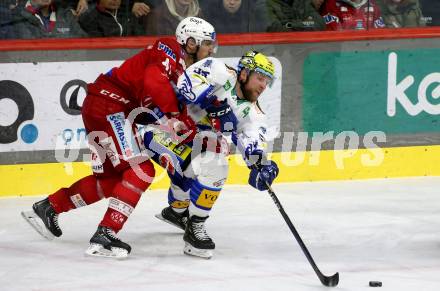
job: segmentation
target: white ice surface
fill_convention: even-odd
[[[144,195],[119,236],[134,248],[126,261],[86,257],[83,254],[107,206],[105,201],[61,215],[60,224],[64,232],[62,237],[49,242],[35,232],[20,216],[20,210],[29,210],[33,202],[42,197],[0,198],[0,290],[140,290],[159,291],[182,290],[186,291],[247,290],[300,290],[371,290],[368,281],[378,280],[383,282],[383,287],[373,289],[398,291],[417,290],[440,291],[440,178],[419,178],[337,182],[275,184],[274,189],[319,267],[325,275],[340,272],[340,284],[332,289],[321,285],[273,202],[266,192],[258,192],[247,186],[230,186],[223,191],[206,226],[217,245],[213,259],[207,260],[190,257],[183,254],[182,232],[154,217],[166,204],[166,191],[149,191]]]

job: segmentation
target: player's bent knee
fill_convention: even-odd
[[[229,166],[225,155],[217,153],[207,153],[200,158],[199,165],[200,169],[197,171],[196,175],[199,182],[204,185],[213,188],[222,188],[226,180],[228,174]]]
[[[155,171],[154,166],[151,161],[147,161],[137,165],[133,166],[129,168],[124,171],[122,177],[123,182],[142,191],[142,192],[146,190],[152,182],[155,176]]]

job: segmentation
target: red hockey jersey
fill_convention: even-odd
[[[362,30],[380,28],[385,27],[384,22],[381,16],[381,12],[379,7],[374,0],[326,0],[321,9],[321,14],[324,18],[326,23],[326,30]]]
[[[88,86],[88,93],[93,95],[102,97],[117,107],[122,108],[124,112],[128,112],[137,107],[159,107],[163,113],[174,112],[178,112],[178,102],[171,82],[176,83],[178,76],[185,70],[184,53],[180,45],[177,41],[171,38],[160,38],[153,45],[146,48],[128,59],[119,67],[114,68],[104,75],[100,75],[96,81]]]

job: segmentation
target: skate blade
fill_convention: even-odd
[[[32,210],[30,211],[22,211],[21,214],[24,219],[37,231],[40,235],[49,240],[53,240],[55,236],[48,230],[44,224],[39,216]]]
[[[89,256],[100,257],[112,258],[119,259],[124,259],[128,257],[128,251],[124,249],[120,248],[113,247],[109,250],[98,244],[90,244],[89,248],[85,251],[85,254]]]
[[[161,213],[157,214],[154,216],[160,220],[165,222],[182,230],[186,230],[183,228],[181,228],[181,226],[170,221],[164,218]]]
[[[213,255],[213,250],[211,249],[201,249],[193,247],[192,245],[186,242],[185,241],[184,253],[191,256],[194,256],[206,259],[210,259]]]

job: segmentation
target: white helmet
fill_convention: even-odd
[[[196,17],[187,17],[180,22],[177,27],[176,32],[176,37],[179,44],[185,45],[190,37],[191,38],[195,39],[197,45],[201,46],[203,40],[208,40],[216,42],[216,35],[214,27],[209,23],[203,19]]]

